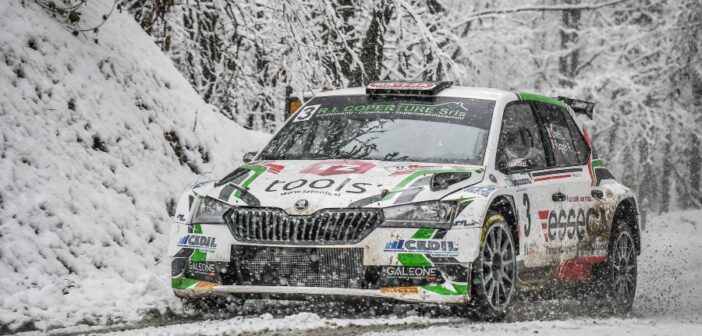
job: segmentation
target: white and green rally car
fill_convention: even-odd
[[[592,102],[481,88],[455,87],[449,82],[375,82],[366,87],[323,92],[311,99],[292,116],[261,151],[244,159],[248,162],[220,180],[196,184],[187,190],[178,204],[168,250],[172,263],[172,287],[177,296],[190,299],[223,296],[239,298],[337,297],[346,298],[381,298],[412,302],[448,304],[496,318],[502,317],[518,293],[573,287],[597,292],[598,300],[619,311],[629,311],[634,298],[640,240],[636,199],[631,190],[616,181],[595,153],[587,133],[574,116],[579,113],[592,117]]]

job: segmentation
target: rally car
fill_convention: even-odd
[[[599,302],[619,312],[629,311],[634,300],[640,239],[636,198],[632,191],[616,181],[596,152],[577,116],[592,117],[594,104],[585,101],[483,88],[458,87],[449,82],[375,82],[365,87],[322,92],[309,100],[291,116],[265,147],[243,159],[247,162],[219,180],[193,185],[184,193],[177,206],[167,254],[172,259],[172,288],[178,297],[191,299],[225,296],[241,299],[302,297],[369,298],[449,305],[494,318],[501,318],[519,294],[571,286],[595,293]]]

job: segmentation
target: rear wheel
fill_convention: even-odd
[[[472,316],[485,320],[496,321],[504,319],[508,310],[516,296],[516,249],[512,231],[505,219],[499,214],[489,215],[486,222],[479,256],[473,266],[472,275]]]
[[[593,271],[593,296],[595,300],[595,305],[603,309],[605,313],[624,314],[629,312],[633,305],[637,282],[637,252],[631,230],[624,220],[619,220],[613,233],[613,238],[608,254],[608,261]]]

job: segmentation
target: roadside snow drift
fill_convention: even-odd
[[[174,302],[168,286],[169,265],[163,259],[170,220],[168,210],[186,186],[197,181],[199,174],[211,173],[208,177],[220,177],[238,164],[245,151],[259,148],[267,136],[242,129],[206,105],[152,41],[126,13],[115,12],[97,34],[90,32],[73,37],[71,30],[29,0],[24,7],[19,1],[0,1],[0,264],[0,329],[33,328],[42,329],[79,323],[98,323],[139,319],[148,310],[164,310]],[[89,26],[110,10],[111,1],[90,1],[81,18],[81,25]]]

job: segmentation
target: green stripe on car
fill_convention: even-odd
[[[423,228],[416,231],[412,237],[414,239],[430,239],[434,234],[436,230],[436,229]]]
[[[471,170],[465,169],[437,169],[435,170],[420,170],[416,171],[408,176],[395,186],[390,193],[385,196],[382,200],[388,200],[392,198],[396,193],[396,191],[400,190],[408,186],[412,182],[418,178],[427,175],[431,175],[439,173],[454,172],[471,172]]]
[[[186,289],[194,285],[198,282],[198,280],[185,278],[180,276],[173,278],[172,279],[171,284],[173,289]]]
[[[437,294],[444,295],[464,295],[468,293],[468,286],[463,284],[452,284],[453,290],[448,288],[443,285],[425,285],[419,286],[426,290]]]
[[[544,103],[558,106],[562,107],[567,108],[567,105],[561,101],[557,99],[553,98],[532,93],[525,92],[517,93],[518,98],[523,101],[532,101]]]
[[[195,249],[191,255],[189,260],[192,261],[198,262],[202,261],[206,261],[207,255],[208,254],[197,249]],[[201,225],[202,224],[195,224],[193,227],[193,233],[198,234],[202,234],[203,232]]]
[[[429,267],[433,264],[423,254],[405,253],[398,254],[398,259],[399,263],[403,266],[424,267]]]
[[[242,188],[246,188],[257,178],[267,170],[267,166],[255,165],[248,165],[240,167],[242,168],[252,170],[254,173],[243,182],[242,182],[241,186]],[[237,190],[233,193],[235,197],[240,198],[241,194],[241,190]]]

